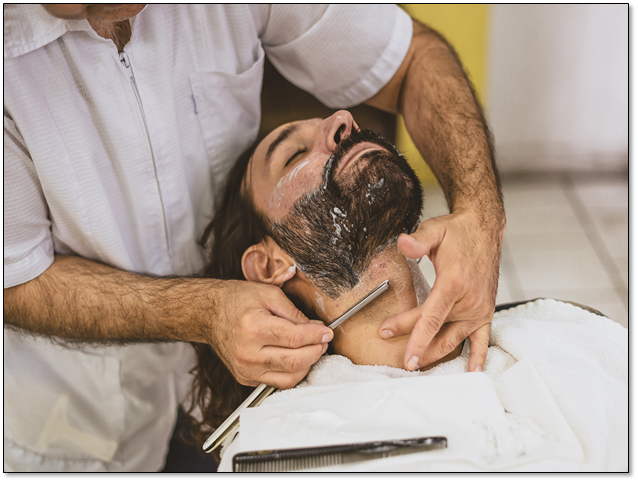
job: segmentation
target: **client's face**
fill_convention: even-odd
[[[418,222],[422,204],[421,186],[414,172],[392,144],[368,131],[360,130],[348,112],[340,111],[326,119],[312,119],[282,126],[270,133],[257,147],[250,161],[244,184],[256,207],[266,218],[271,235],[246,250],[242,258],[242,269],[247,280],[278,285],[311,317],[329,323],[385,280],[390,280],[390,289],[345,322],[336,330],[332,344],[334,351],[361,365],[384,365],[402,368],[409,335],[397,336],[386,340],[379,336],[379,328],[384,320],[417,306],[417,291],[424,300],[430,288],[415,263],[410,264],[398,251],[395,242],[400,233],[413,231]]]
[[[389,317],[417,306],[416,285],[426,296],[429,288],[417,266],[409,264],[396,248],[396,239],[402,232],[411,232],[417,225],[422,205],[422,191],[415,173],[392,144],[368,131],[360,130],[348,112],[340,111],[328,118],[302,121],[282,126],[271,133],[258,145],[249,164],[244,186],[257,208],[266,219],[271,236],[246,251],[241,262],[246,279],[278,285],[304,308],[308,315],[327,322],[339,316],[385,279],[390,279],[390,289],[336,330],[333,345],[336,352],[348,357],[356,364],[376,364],[401,367],[409,335],[384,340],[378,335],[378,326]]]
[[[422,192],[418,179],[406,161],[391,143],[369,131],[360,130],[347,111],[340,111],[325,120],[312,119],[282,126],[269,134],[257,147],[250,164],[247,179],[255,206],[269,219],[272,238],[294,261],[299,269],[328,296],[334,299],[355,287],[371,261],[403,232],[410,232],[416,227],[422,207]]]

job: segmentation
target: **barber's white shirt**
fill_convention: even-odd
[[[413,30],[409,17],[395,6],[149,5],[132,22],[132,37],[121,55],[111,41],[99,37],[86,22],[55,19],[39,5],[8,5],[4,7],[4,288],[12,287],[37,277],[53,263],[54,253],[68,253],[100,261],[119,268],[154,275],[189,275],[202,270],[206,256],[198,242],[213,213],[213,203],[234,160],[256,137],[260,120],[260,94],[265,52],[284,76],[332,107],[349,107],[370,98],[391,78],[406,54]],[[176,403],[183,398],[189,383],[185,374],[195,361],[189,346],[181,343],[69,348],[5,330],[4,351],[5,468],[21,470],[156,470],[161,468],[174,422]]]

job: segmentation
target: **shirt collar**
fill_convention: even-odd
[[[51,15],[39,4],[20,5],[16,4],[9,5],[5,4],[3,9],[4,17],[4,59],[10,59],[28,53],[54,41],[68,31],[92,29],[86,20],[66,20],[57,18]]]

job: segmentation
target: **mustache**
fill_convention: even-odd
[[[333,179],[338,167],[353,147],[362,142],[370,142],[376,144],[390,152],[402,158],[403,157],[399,150],[395,147],[393,143],[381,136],[368,129],[363,129],[354,132],[339,143],[324,166],[323,171],[323,177],[322,190],[326,189],[329,183]]]

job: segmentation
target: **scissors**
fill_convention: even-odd
[[[203,450],[208,453],[213,451],[222,444],[222,443],[239,424],[239,416],[241,411],[246,408],[251,408],[259,406],[265,399],[277,389],[262,383],[261,383],[231,415],[224,421],[206,441],[203,446]],[[332,321],[328,327],[333,330],[370,303],[389,288],[389,280],[386,280],[369,293],[362,299],[346,311],[344,314]]]

